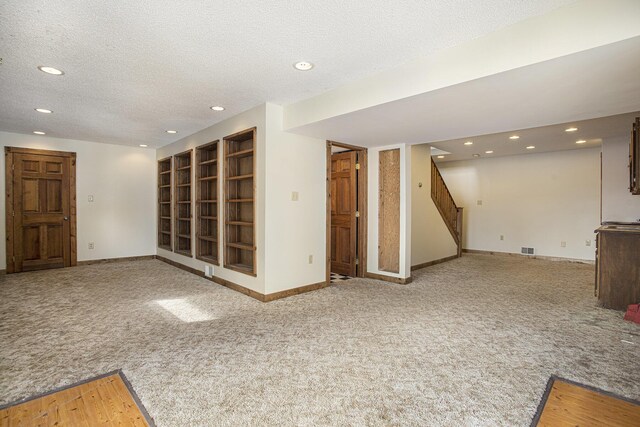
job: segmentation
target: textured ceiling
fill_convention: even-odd
[[[636,112],[581,121],[574,121],[561,124],[465,138],[431,143],[433,156],[439,154],[444,155],[444,159],[434,159],[438,162],[474,159],[473,154],[478,154],[480,158],[500,157],[505,156],[598,147],[601,145],[602,141],[611,138],[628,138],[635,118],[640,116],[640,111]],[[566,132],[566,128],[577,127],[578,131]],[[516,141],[508,138],[514,135],[520,136]],[[579,140],[586,141],[581,144],[575,144]],[[473,145],[463,145],[470,140]],[[533,146],[536,148],[528,150],[526,146]],[[486,151],[494,151],[487,155]]]
[[[376,0],[345,1],[341,0],[206,1],[3,0],[0,4],[0,90],[0,130],[27,133],[40,129],[51,136],[129,145],[145,143],[153,147],[164,145],[266,101],[285,104],[321,93],[345,83],[402,63],[461,43],[572,2],[568,0],[447,0],[414,0],[399,2]],[[66,74],[61,77],[47,75],[35,69],[39,64],[63,69]],[[293,69],[292,64],[303,59],[315,63],[315,70],[303,73]],[[228,109],[220,114],[208,110],[210,105],[223,105]],[[54,114],[44,115],[33,111],[39,107],[54,110]],[[177,135],[165,134],[166,128],[179,130]]]

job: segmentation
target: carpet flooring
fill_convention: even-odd
[[[265,304],[156,260],[82,266],[76,268],[0,276],[0,405],[121,368],[158,426],[334,425],[528,426],[552,374],[635,399],[640,399],[640,326],[622,320],[623,313],[597,308],[593,296],[594,266],[514,257],[466,255],[462,258],[414,272],[414,282],[406,286],[356,278],[324,289]]]

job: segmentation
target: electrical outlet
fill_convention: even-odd
[[[500,240],[503,241],[504,239],[504,235],[500,235]]]
[[[483,202],[482,200],[477,200],[477,204],[478,206],[482,206]]]
[[[311,264],[313,264],[313,255],[309,255],[308,259],[308,263]]]
[[[586,246],[591,246],[591,240],[586,240],[585,243]]]
[[[561,241],[560,246],[564,248],[565,246],[566,248],[566,243],[565,241]]]
[[[88,244],[88,248],[89,250],[93,250],[94,248],[94,242],[89,242]]]
[[[295,191],[291,193],[291,200],[294,201],[298,201],[299,195],[300,194],[296,191]]]

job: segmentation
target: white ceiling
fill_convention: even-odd
[[[466,82],[338,116],[296,128],[294,132],[355,145],[371,147],[399,143],[426,143],[544,126],[626,113],[640,110],[640,36],[626,40]]]
[[[444,155],[444,159],[435,158],[435,162],[442,162],[473,159],[473,154],[479,154],[480,158],[500,157],[505,156],[588,148],[599,147],[604,139],[620,137],[624,138],[630,136],[632,125],[636,117],[640,117],[640,111],[636,112],[582,121],[574,121],[566,123],[535,128],[515,130],[511,132],[506,132],[431,143],[432,155]],[[578,131],[566,132],[567,128],[577,127]],[[508,138],[514,135],[520,136],[516,141]],[[472,146],[463,144],[468,141],[473,142]],[[575,142],[581,140],[587,141],[581,144]],[[534,146],[534,149],[527,149],[526,146]],[[488,155],[486,151],[494,151]]]
[[[496,0],[479,2],[475,0],[415,0],[396,3],[383,0],[273,0],[263,3],[252,1],[203,1],[5,0],[0,3],[0,94],[0,130],[24,133],[42,129],[50,136],[131,145],[146,143],[153,148],[167,144],[266,101],[285,104],[319,94],[348,82],[464,42],[570,3],[574,0]],[[37,65],[48,65],[64,70],[65,76],[55,77],[38,72]],[[302,59],[316,63],[312,72],[296,72],[291,64]],[[43,115],[33,111],[39,107],[55,110],[53,115]],[[226,111],[216,114],[208,108],[212,105],[225,105]],[[177,135],[165,134],[166,128],[179,130]]]

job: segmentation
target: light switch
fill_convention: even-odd
[[[298,201],[299,196],[298,192],[295,191],[291,193],[291,200],[294,201]]]
[[[93,195],[89,195],[88,198],[88,202],[92,202],[94,201],[94,197]]]

